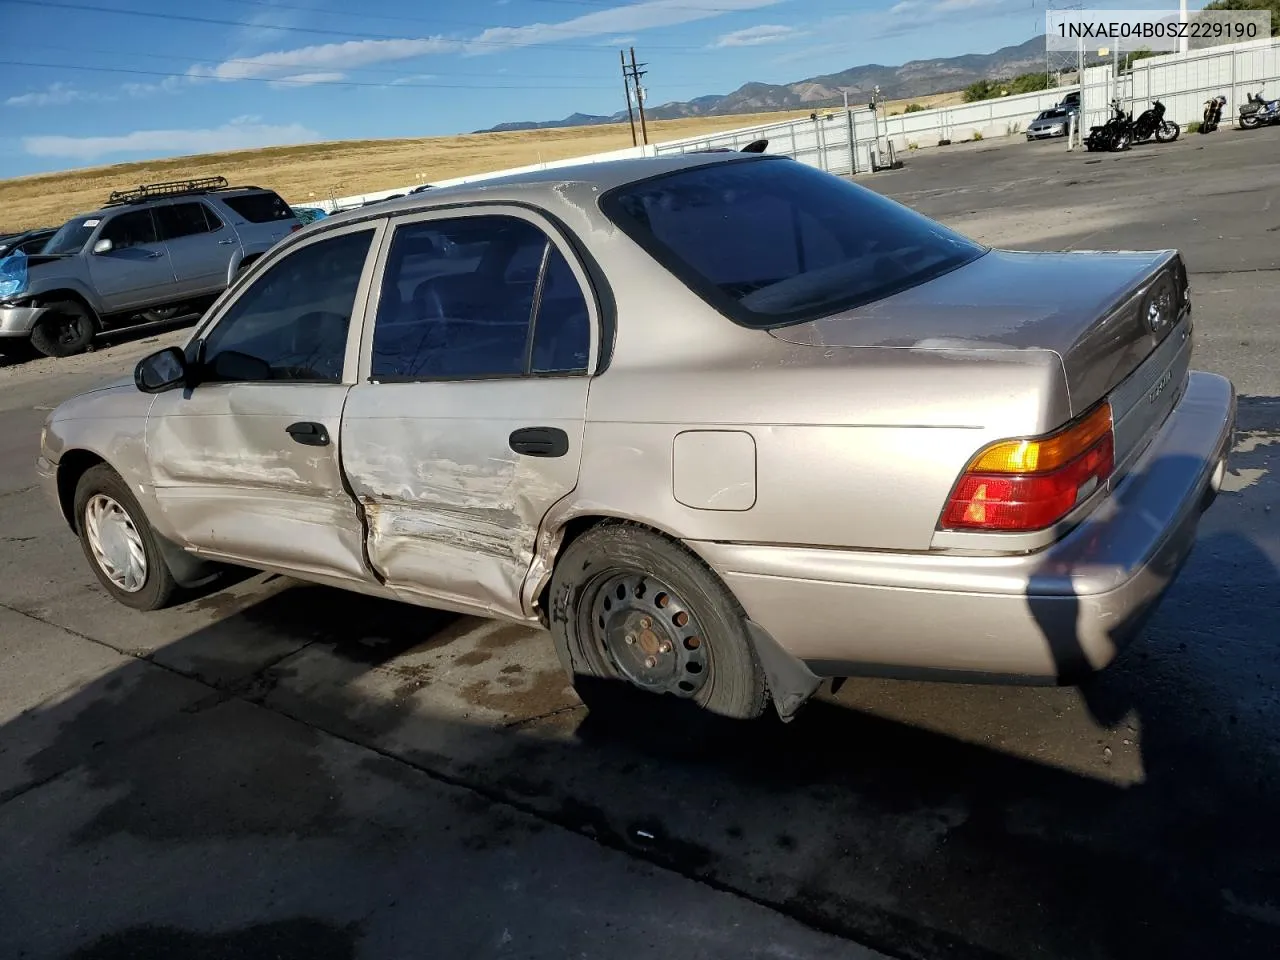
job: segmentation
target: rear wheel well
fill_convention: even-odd
[[[264,255],[261,253],[247,254],[242,258],[236,269],[236,277],[244,272],[255,262]]]
[[[74,507],[76,489],[82,476],[92,467],[105,462],[102,458],[88,451],[76,449],[64,452],[59,460],[56,475],[57,492],[60,506],[65,519],[73,532],[79,533]]]

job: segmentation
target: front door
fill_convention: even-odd
[[[89,269],[94,288],[108,313],[174,299],[176,295],[176,279],[166,246],[159,237],[152,211],[148,209],[122,210],[107,218],[94,241],[111,240],[112,248],[104,253],[89,253]]]
[[[372,565],[401,596],[469,612],[527,615],[522,594],[542,520],[552,505],[575,488],[580,462],[597,310],[585,275],[569,247],[537,216],[522,209],[494,208],[461,217],[455,210],[400,220],[389,239],[373,325],[366,324],[360,380],[348,398],[343,425],[344,464],[350,486],[363,505],[369,529],[367,552]]]
[[[193,346],[201,382],[191,390],[175,390],[158,395],[147,420],[147,446],[157,501],[184,545],[204,556],[341,583],[372,579],[363,560],[363,528],[357,507],[344,488],[341,466],[342,414],[356,365],[356,335],[350,317],[361,316],[378,226],[363,224],[320,236],[287,252],[233,299],[198,334]]]
[[[217,293],[226,287],[231,259],[240,252],[240,242],[234,230],[223,222],[208,205],[199,201],[183,201],[156,206],[155,211],[161,238],[165,241],[176,279],[177,293],[181,296],[196,296]]]

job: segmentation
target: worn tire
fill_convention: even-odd
[[[694,555],[683,546],[645,527],[615,522],[593,527],[570,544],[556,564],[550,587],[549,618],[557,652],[581,699],[594,711],[630,710],[633,706],[655,715],[662,710],[687,710],[704,717],[747,720],[759,717],[768,703],[767,679],[745,628],[745,613],[724,584]],[[627,679],[603,644],[602,633],[591,621],[591,607],[606,579],[619,574],[650,576],[668,585],[699,626],[707,664],[705,680],[694,696],[656,695]]]
[[[48,357],[64,357],[84,352],[91,345],[98,328],[98,319],[84,304],[74,300],[67,300],[49,305],[48,311],[37,323],[31,332],[31,343],[38,352]]]
[[[107,464],[98,464],[85,472],[77,484],[74,500],[75,528],[90,566],[105,590],[118,602],[134,609],[148,611],[169,606],[178,591],[178,586],[160,550],[156,536],[138,502],[123,479]],[[129,591],[116,584],[100,564],[91,545],[85,510],[96,495],[107,496],[122,509],[138,535],[146,561],[146,576],[140,589]]]

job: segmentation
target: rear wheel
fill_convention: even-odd
[[[63,357],[84,352],[91,345],[98,326],[97,319],[85,305],[73,300],[51,304],[32,330],[31,337],[32,346],[40,353],[49,357]]]
[[[1244,128],[1249,129],[1259,126],[1259,121],[1256,115],[1252,115],[1241,116],[1239,121],[1241,126]]]
[[[99,464],[86,471],[77,484],[74,503],[76,526],[84,553],[100,583],[113,598],[125,606],[140,610],[155,610],[168,606],[178,587],[159,549],[155,535],[140,506],[124,480],[107,464]]]
[[[706,714],[735,719],[757,718],[767,705],[766,679],[745,628],[745,615],[730,592],[700,560],[678,544],[650,530],[629,524],[613,523],[594,527],[572,543],[557,564],[551,584],[551,627],[561,661],[574,680],[578,693],[592,710],[611,710],[625,704],[657,709],[662,702],[699,707]],[[629,695],[637,691],[656,696],[638,698]]]

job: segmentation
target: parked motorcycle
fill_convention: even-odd
[[[1239,123],[1242,128],[1250,129],[1280,121],[1280,100],[1267,100],[1263,98],[1260,91],[1256,94],[1250,94],[1246,103],[1241,105],[1239,112]]]
[[[1128,149],[1132,141],[1132,131],[1133,123],[1131,113],[1127,114],[1121,107],[1119,100],[1112,100],[1113,115],[1104,125],[1091,127],[1088,135],[1084,140],[1084,145],[1087,151],[1120,151]]]
[[[1159,143],[1172,142],[1178,138],[1181,128],[1177,123],[1164,119],[1165,107],[1159,100],[1152,100],[1153,106],[1142,113],[1132,125],[1132,141],[1137,143],[1148,141],[1154,136]]]
[[[1198,133],[1205,134],[1215,131],[1220,122],[1223,109],[1227,101],[1227,97],[1222,94],[1205,102],[1205,106],[1201,125]]]

